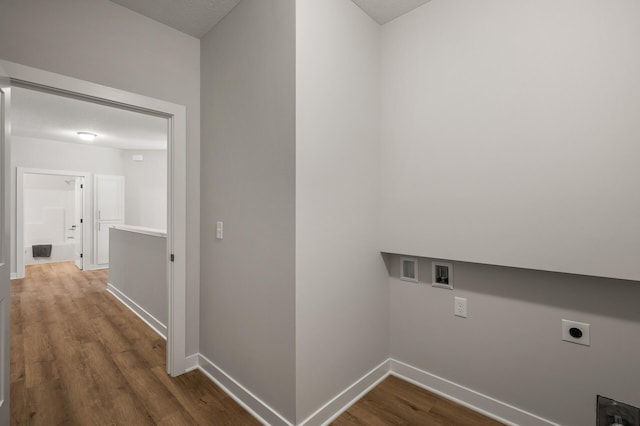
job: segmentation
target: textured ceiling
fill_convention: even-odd
[[[422,5],[428,2],[430,0],[351,0],[356,4],[366,13],[370,16],[377,22],[382,25],[400,16],[405,14]]]
[[[121,149],[167,149],[167,120],[162,118],[55,95],[14,87],[12,91],[11,108],[11,135],[79,144],[89,144],[79,139],[77,132],[82,131],[94,133],[99,136],[89,145]]]
[[[199,38],[206,34],[209,30],[238,4],[240,0],[111,0],[111,1],[192,36]]]
[[[238,4],[241,0],[110,0],[115,3],[197,38],[201,38]],[[351,0],[356,4],[366,13],[377,22],[382,25],[428,2],[430,0]]]

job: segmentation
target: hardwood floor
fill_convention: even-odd
[[[503,424],[457,404],[393,376],[389,376],[344,413],[332,424],[336,426],[346,426],[365,425],[369,426],[398,425],[443,426],[498,426]]]
[[[27,266],[25,279],[11,281],[11,424],[16,425],[253,425],[260,424],[198,370],[173,379],[165,373],[165,341],[106,291],[107,271],[80,272],[72,262]]]
[[[11,282],[11,425],[258,425],[260,424],[198,370],[173,379],[165,373],[165,341],[106,291],[107,271],[79,271],[72,262],[66,263],[35,265],[27,267],[25,279]],[[501,424],[394,377],[389,377],[332,423],[337,426],[370,425],[435,425],[493,426]]]

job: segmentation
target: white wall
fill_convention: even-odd
[[[387,274],[378,247],[379,125],[379,26],[350,1],[338,0],[319,1],[299,0],[296,4],[296,359],[297,419],[301,421],[388,358],[388,291]]]
[[[638,2],[550,1],[533,2],[435,0],[382,28],[382,214],[383,249],[404,254],[427,254],[475,262],[512,264],[554,270],[578,270],[607,275],[637,271],[639,248],[638,207],[637,174],[640,98],[640,28],[637,24],[640,8]],[[391,354],[394,358],[557,423],[569,426],[594,424],[597,393],[639,406],[638,373],[640,318],[636,305],[640,292],[638,282],[458,262],[454,262],[454,292],[398,280],[398,256],[389,256],[391,295]],[[591,348],[560,341],[562,318],[591,323]],[[468,297],[468,319],[453,317],[453,295]],[[559,211],[568,213],[548,229],[539,228]],[[419,276],[431,278],[428,260],[421,260]],[[618,225],[633,223],[621,235]],[[593,262],[592,269],[585,269],[585,262]],[[496,187],[504,197],[495,198]]]
[[[0,18],[0,58],[52,72],[184,105],[187,109],[187,303],[187,355],[198,351],[199,290],[199,255],[200,195],[199,191],[200,149],[200,59],[199,40],[154,21],[107,0],[3,0]]]
[[[52,170],[59,170],[77,172],[87,172],[97,174],[123,175],[124,171],[120,150],[75,144],[71,144],[48,140],[18,137],[12,137],[11,168],[11,204],[16,206],[16,185],[17,167]],[[11,209],[11,239],[14,243],[11,247],[11,272],[16,273],[16,209]],[[92,206],[93,194],[93,182],[85,182],[85,193],[85,206]],[[85,223],[93,224],[93,213],[92,208],[85,208]],[[91,263],[93,258],[92,243],[88,247],[84,246],[84,254]],[[92,235],[89,229],[85,227],[85,231]]]
[[[640,280],[640,227],[636,226],[640,211],[640,193],[636,187],[640,172],[635,159],[640,157],[640,120],[640,25],[640,2],[629,0],[611,2],[571,0],[559,2],[551,0],[528,2],[493,0],[480,2],[434,0],[382,27],[382,46],[382,247],[384,251],[545,270]]]
[[[167,226],[167,150],[144,150],[140,151],[130,150],[122,150],[122,160],[124,165],[125,187],[125,224],[166,230]],[[143,161],[133,161],[133,155],[143,157]]]
[[[295,416],[295,310],[294,303],[295,221],[294,0],[243,0],[202,39],[202,132],[205,142],[202,146],[202,243],[200,327],[200,352],[246,388],[291,422]],[[216,240],[216,221],[224,221],[224,240]]]

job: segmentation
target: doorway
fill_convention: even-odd
[[[186,371],[186,193],[186,110],[184,106],[91,83],[0,60],[0,66],[6,73],[12,86],[35,90],[136,112],[165,119],[168,133],[167,166],[168,185],[167,196],[167,233],[166,256],[168,291],[168,301],[167,372],[173,376],[178,376]]]
[[[16,178],[16,278],[25,278],[25,265],[53,262],[73,261],[79,270],[84,270],[84,248],[87,235],[85,231],[85,182],[89,173],[57,170],[33,169],[18,167]],[[49,246],[45,256],[38,255],[33,246]]]

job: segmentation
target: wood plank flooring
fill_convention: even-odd
[[[433,426],[499,426],[503,424],[496,421],[409,383],[393,376],[389,376],[344,413],[332,424],[336,426],[355,426],[410,425]]]
[[[27,266],[25,279],[11,282],[11,425],[258,425],[260,424],[198,370],[174,379],[165,373],[165,341],[106,291],[107,270],[80,272],[73,262]],[[501,424],[394,377],[389,377],[332,423],[337,426],[372,425],[492,426]]]
[[[199,371],[194,371],[173,379],[165,373],[165,341],[106,291],[107,270],[80,272],[73,263],[59,263],[27,266],[25,279],[11,281],[11,425],[259,425],[259,423]]]

